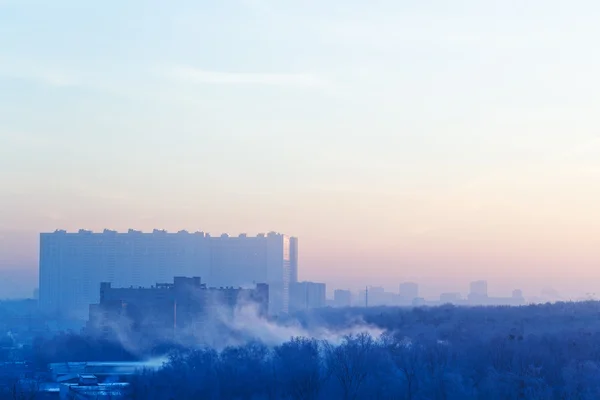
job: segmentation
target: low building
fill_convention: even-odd
[[[131,361],[85,362],[70,362],[52,363],[48,365],[48,369],[52,382],[62,383],[77,382],[79,375],[94,375],[101,382],[105,380],[118,381],[122,381],[142,370],[156,370],[162,367],[165,361],[166,360],[160,359],[144,361]]]
[[[352,304],[352,292],[349,290],[335,290],[334,293],[334,303],[335,307],[350,307]]]
[[[369,307],[392,306],[397,306],[401,304],[399,294],[391,292],[386,292],[384,287],[377,286],[367,287],[365,290],[360,291],[358,297],[354,302],[355,305],[361,307]]]
[[[175,277],[173,284],[157,284],[149,288],[113,288],[110,283],[101,283],[100,294],[100,303],[91,305],[89,311],[88,331],[104,337],[124,335],[134,333],[138,336],[158,337],[165,338],[184,335],[191,336],[202,330],[202,326],[213,318],[227,314],[233,315],[235,309],[247,305],[255,307],[259,316],[266,316],[268,312],[269,296],[269,287],[265,284],[257,284],[254,289],[248,289],[228,287],[220,288],[209,288],[198,278]]]
[[[481,280],[480,281],[470,282],[470,290],[468,296],[468,300],[471,305],[484,305],[488,303],[488,292],[487,281]]]
[[[465,303],[460,293],[453,292],[451,293],[441,293],[440,296],[440,303],[443,304],[456,304],[456,305],[460,304]]]
[[[315,308],[326,307],[326,283],[306,282],[298,282],[290,284],[290,312],[298,311]]]
[[[128,397],[129,389],[129,383],[123,382],[100,382],[96,376],[87,374],[89,375],[79,375],[76,382],[62,383],[59,386],[60,400],[88,400],[92,399],[96,400],[107,399],[124,399]]]

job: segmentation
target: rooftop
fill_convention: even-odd
[[[105,229],[101,232],[95,232],[91,230],[80,229],[76,232],[69,232],[66,230],[58,229],[51,233],[42,233],[46,235],[50,234],[63,235],[67,234],[72,235],[100,235],[98,234],[106,235],[131,235],[135,234],[146,235],[162,235],[166,234],[175,235],[173,234],[182,235],[191,235],[203,237],[213,237],[208,233],[201,231],[190,232],[186,230],[181,230],[175,233],[171,233],[166,230],[160,229],[155,229],[151,232],[144,232],[140,230],[130,229],[126,232],[119,232],[115,230]],[[280,236],[284,234],[272,231],[267,234],[263,233],[258,233],[254,238],[263,238],[267,236]],[[227,233],[223,233],[214,237],[227,238],[234,238]],[[247,238],[253,236],[249,236],[245,233],[240,233],[236,238]]]
[[[130,375],[141,369],[157,369],[163,366],[164,359],[156,359],[145,361],[124,361],[104,362],[80,362],[52,363],[47,366],[54,375],[71,375],[75,374],[88,375],[112,375],[116,374],[123,375]]]

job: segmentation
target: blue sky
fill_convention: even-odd
[[[600,4],[592,1],[371,1],[105,1],[101,2],[0,0],[0,230],[7,232],[86,228],[181,228],[252,233],[274,229],[298,235],[302,239],[305,278],[328,279],[351,265],[353,276],[364,276],[364,263],[377,262],[373,278],[415,276],[430,279],[444,277],[446,267],[458,268],[457,279],[491,278],[512,286],[511,275],[525,270],[524,280],[554,263],[547,284],[563,283],[565,268],[572,254],[584,255],[574,279],[596,276],[591,266],[600,262],[591,238],[599,234],[600,171],[598,50]],[[357,253],[340,257],[340,253],[350,242]],[[499,251],[508,258],[485,265]],[[21,256],[5,256],[13,266]],[[571,243],[557,251],[555,243]]]

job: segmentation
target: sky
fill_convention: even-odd
[[[58,229],[181,229],[252,234],[274,230],[300,237],[300,279],[328,282],[330,288],[382,285],[393,291],[402,280],[418,280],[425,295],[446,291],[467,291],[469,280],[488,279],[491,294],[507,294],[517,286],[532,295],[549,286],[568,296],[595,292],[600,284],[600,56],[598,50],[600,2],[544,0],[516,1],[281,0],[161,1],[0,0],[0,272],[8,283],[0,283],[0,298],[28,294],[36,285],[38,232]]]

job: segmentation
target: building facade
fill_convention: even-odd
[[[270,288],[270,313],[275,314],[288,311],[289,301],[289,283],[295,281],[298,273],[298,239],[274,232],[250,237],[245,235],[213,237],[203,232],[189,233],[185,231],[174,233],[158,230],[148,233],[133,230],[123,233],[109,230],[99,233],[84,230],[74,233],[59,230],[52,233],[41,233],[40,238],[39,293],[40,309],[48,315],[63,318],[86,319],[88,312],[88,305],[99,302],[99,284],[106,281],[117,287],[149,287],[157,282],[169,282],[173,276],[200,276],[209,287],[234,286],[251,287],[259,282],[268,284]]]
[[[339,289],[334,291],[334,305],[337,307],[350,307],[352,304],[352,292],[349,290],[343,290]]]
[[[481,280],[479,281],[475,281],[470,283],[470,290],[468,295],[468,299],[470,303],[475,304],[488,304],[488,292],[487,281]]]
[[[315,308],[326,307],[326,283],[306,282],[295,282],[290,284],[290,304],[289,308],[290,312],[298,311]]]
[[[201,282],[200,278],[175,277],[172,284],[157,284],[148,288],[116,288],[107,282],[100,283],[100,300],[98,304],[90,304],[89,309],[88,332],[105,337],[113,335],[135,337],[139,340],[150,339],[180,338],[184,336],[197,336],[205,330],[205,324],[233,314],[237,308],[249,305],[255,306],[259,316],[266,316],[268,311],[269,293],[268,285],[259,283],[253,289],[233,288],[235,287],[210,288]]]

